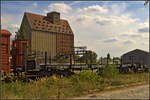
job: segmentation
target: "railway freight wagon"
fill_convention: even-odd
[[[9,73],[10,71],[10,63],[9,59],[10,55],[10,39],[11,33],[9,31],[5,30],[1,30],[0,35],[0,72]]]
[[[13,40],[12,45],[11,56],[12,54],[12,60],[11,60],[13,67],[12,65],[12,69],[17,70],[23,70],[26,65],[26,61],[28,56],[28,41],[26,40]]]

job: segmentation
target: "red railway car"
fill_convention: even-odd
[[[26,60],[25,62],[27,55],[28,57],[28,41],[26,40],[13,40],[12,45],[12,57],[13,55],[12,60],[15,64],[12,65],[15,66],[17,68],[21,68],[22,69],[24,65],[25,67],[25,64]]]
[[[10,71],[10,63],[9,59],[10,55],[10,39],[11,33],[9,31],[5,30],[1,30],[0,35],[0,72],[9,73]]]

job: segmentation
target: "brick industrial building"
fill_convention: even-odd
[[[28,53],[35,52],[37,53],[35,54],[41,53],[39,54],[44,54],[44,52],[47,52],[48,56],[55,57],[56,55],[60,55],[65,53],[69,54],[73,52],[74,51],[73,46],[74,48],[74,35],[70,26],[67,20],[61,19],[60,18],[60,13],[56,12],[52,12],[48,13],[47,14],[46,16],[30,13],[25,12],[23,18],[21,25],[19,34],[23,34],[24,39],[30,40],[29,41],[29,48],[30,52]]]

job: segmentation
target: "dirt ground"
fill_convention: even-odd
[[[149,84],[144,84],[142,85],[134,86],[123,88],[114,89],[100,92],[98,93],[90,94],[82,97],[76,98],[79,99],[149,99]]]

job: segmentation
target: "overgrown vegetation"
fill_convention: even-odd
[[[106,66],[102,66],[98,71],[98,74],[103,77],[106,78],[110,79],[111,78],[115,78],[119,75],[119,71],[116,67],[115,65],[104,65]]]
[[[83,56],[78,56],[77,54],[74,58],[77,64],[78,63],[82,63],[93,64],[97,63],[97,56],[96,52],[89,50],[87,50],[86,53],[83,54]]]
[[[119,74],[117,69],[113,66],[111,66],[107,65],[107,66],[97,72],[94,72],[86,70],[82,71],[78,74],[68,77],[63,77],[61,78],[54,75],[50,77],[47,77],[36,80],[30,80],[30,82],[24,82],[20,80],[18,80],[11,82],[5,83],[1,83],[0,89],[1,93],[0,98],[44,98],[69,98],[79,96],[85,94],[87,94],[93,90],[101,91],[107,87],[111,86],[115,86],[133,83],[140,82],[148,82],[148,73],[141,73],[123,74]]]

